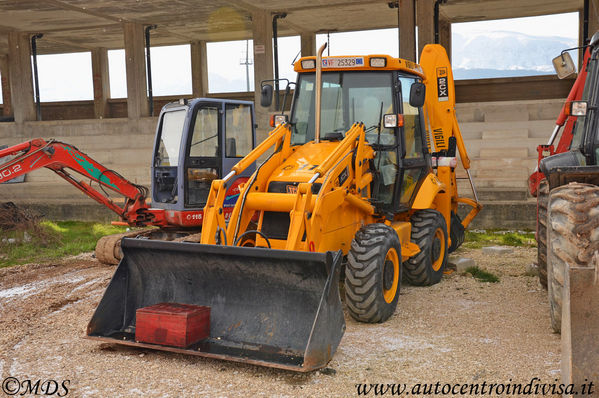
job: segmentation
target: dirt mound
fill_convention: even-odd
[[[3,203],[0,203],[0,230],[6,231],[35,229],[41,218],[41,216],[32,210],[20,208],[12,202],[7,202]]]

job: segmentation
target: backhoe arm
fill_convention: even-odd
[[[125,221],[131,225],[137,226],[152,225],[160,225],[164,220],[161,211],[155,212],[146,206],[147,191],[145,187],[132,183],[114,171],[106,168],[73,146],[68,144],[53,140],[34,139],[5,149],[0,150],[0,183],[4,182],[44,167],[51,170],[80,190],[85,194],[116,213]],[[109,198],[105,189],[118,193],[126,198],[125,205],[121,207]],[[74,177],[70,172],[74,172],[86,177],[100,185],[102,192],[95,189],[89,184]]]
[[[437,207],[447,207],[456,213],[458,203],[466,204],[472,207],[470,214],[463,220],[462,224],[465,228],[482,208],[470,172],[470,161],[458,123],[455,108],[455,90],[452,69],[446,51],[440,44],[429,44],[424,47],[420,59],[420,64],[425,72],[426,98],[425,109],[428,123],[426,127],[429,134],[429,148],[434,157],[433,166],[437,166],[437,175],[448,188],[442,195]],[[457,163],[455,159],[455,151],[451,143],[455,139],[455,148],[459,153],[462,165],[468,176],[472,190],[474,200],[458,197],[455,170]],[[442,211],[445,215],[449,226],[449,212]]]

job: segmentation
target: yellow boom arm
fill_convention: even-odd
[[[457,213],[458,202],[471,206],[472,210],[462,223],[466,227],[482,207],[478,200],[477,193],[470,172],[470,162],[461,132],[458,125],[455,108],[455,90],[452,69],[446,51],[440,44],[429,44],[424,47],[420,59],[420,64],[425,74],[426,96],[425,107],[427,126],[429,149],[432,153],[445,151],[449,150],[449,142],[451,137],[455,138],[462,165],[467,173],[475,200],[458,197],[455,173],[456,164],[451,165],[450,160],[440,157],[437,164],[437,177],[444,183],[447,188],[435,201],[437,206],[445,216],[449,226],[449,209]]]

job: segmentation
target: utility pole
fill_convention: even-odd
[[[251,91],[250,90],[249,70],[249,66],[253,64],[253,63],[254,62],[249,59],[249,40],[246,40],[246,48],[245,59],[241,59],[240,61],[240,65],[245,65],[246,69],[246,80],[247,92]]]

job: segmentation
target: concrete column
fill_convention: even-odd
[[[451,23],[447,18],[440,17],[439,24],[439,43],[446,49],[448,56],[451,62],[452,50],[452,36]]]
[[[92,60],[93,90],[94,88],[94,112],[95,118],[105,118],[109,116],[108,100],[110,97],[109,71],[107,49],[105,48],[97,48],[92,50],[91,54]]]
[[[589,5],[589,40],[593,35],[593,34],[599,30],[599,0],[590,0]]]
[[[264,80],[270,80],[274,78],[273,65],[272,30],[272,20],[270,12],[264,11],[259,11],[252,14],[253,44],[254,42],[254,77],[256,122],[258,123],[257,142],[262,142],[270,128],[269,124],[270,112],[270,108],[264,108],[260,106],[260,83]]]
[[[599,12],[599,0],[590,0],[589,3],[588,30],[589,40],[593,35],[593,34],[599,30]],[[580,46],[584,45],[583,41],[584,39],[584,10],[583,8],[579,10],[579,40]],[[585,49],[580,49],[578,53],[579,53],[579,69],[582,65],[584,57]],[[574,52],[572,55],[574,56]]]
[[[587,384],[585,397],[589,392],[589,380],[595,383],[599,378],[599,344],[597,344],[597,332],[599,328],[599,314],[596,310],[599,306],[599,282],[597,278],[597,257],[594,257],[589,267],[568,267],[565,273],[562,303],[562,319],[561,334],[562,350],[561,373],[562,383],[569,384],[575,384],[580,389],[583,383]],[[599,386],[594,385],[595,394]]]
[[[301,57],[310,56],[316,56],[316,34],[314,33],[307,32],[300,35],[301,43]]]
[[[415,28],[416,24],[415,17],[415,0],[399,0],[400,38],[400,53],[399,57],[405,59],[415,62],[416,60],[416,37]]]
[[[12,31],[8,35],[9,56],[8,54],[10,91],[12,99],[12,106],[15,122],[19,123],[36,120],[36,110],[34,102],[30,44],[30,35],[26,33]]]
[[[137,23],[127,22],[123,24],[126,64],[127,90],[127,100],[128,118],[133,119],[149,116],[149,107],[147,91],[145,56],[144,33],[143,25]]]
[[[418,27],[418,57],[422,52],[422,50],[426,44],[434,43],[434,6],[435,0],[417,0],[416,24]]]
[[[191,57],[192,79],[192,89],[193,97],[205,97],[209,89],[208,78],[207,56],[206,41],[196,41],[191,43]]]
[[[4,55],[5,56],[0,56],[0,69],[1,81],[3,105],[3,116],[12,116],[12,103],[10,85],[8,56]]]

